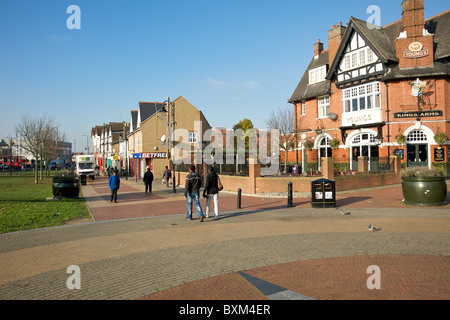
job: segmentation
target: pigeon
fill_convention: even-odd
[[[336,207],[336,209],[340,209],[338,210],[342,213],[340,214],[346,215],[350,215],[350,212],[346,212],[341,208]]]
[[[381,229],[382,228],[377,228],[374,226],[370,224],[369,224],[368,228],[369,226],[369,231],[377,231]]]

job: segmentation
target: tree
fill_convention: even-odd
[[[287,161],[289,151],[295,149],[295,122],[293,109],[289,106],[285,105],[287,106],[279,107],[277,111],[272,111],[268,118],[267,118],[265,122],[269,130],[270,129],[274,129],[279,130],[280,133],[279,148],[285,152],[285,160],[284,173],[286,173]]]
[[[239,121],[237,124],[233,125],[233,130],[235,131],[238,129],[242,129],[244,132],[248,130],[248,129],[252,129],[254,127],[252,122],[250,119],[244,118],[244,119]]]
[[[255,137],[255,133],[252,129],[254,128],[252,121],[250,119],[244,118],[244,119],[239,121],[237,124],[233,125],[233,131],[242,130],[242,134],[241,139],[243,139],[245,144],[245,150],[249,150],[250,143],[250,139],[251,139]],[[236,147],[237,145],[237,140],[235,145]]]
[[[46,159],[48,160],[50,155],[54,149],[57,143],[57,129],[54,125],[53,119],[49,118],[45,115],[38,119],[33,119],[28,116],[23,115],[20,122],[16,127],[16,131],[21,137],[22,143],[21,147],[31,153],[35,159],[35,183],[37,184],[39,179],[38,170],[38,164],[40,160],[40,179],[43,179],[43,160]]]

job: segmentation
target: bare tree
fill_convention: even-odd
[[[16,131],[22,138],[22,148],[32,154],[35,159],[35,182],[37,185],[39,178],[38,169],[38,165],[40,162],[40,178],[42,181],[43,175],[43,163],[44,159],[48,160],[51,153],[51,150],[55,148],[55,144],[57,140],[56,133],[57,131],[53,119],[49,118],[45,115],[38,119],[33,119],[28,116],[23,115],[20,122],[16,127]]]
[[[279,146],[281,150],[283,150],[285,154],[285,160],[284,173],[286,173],[288,154],[289,151],[295,149],[295,124],[294,113],[292,107],[287,105],[283,107],[279,107],[277,111],[272,111],[268,118],[267,118],[265,122],[269,130],[270,129],[275,129],[279,130],[280,134]]]

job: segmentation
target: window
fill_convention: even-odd
[[[407,138],[407,142],[425,142],[427,141],[427,137],[423,131],[419,130],[414,130],[408,134]]]
[[[309,71],[309,84],[312,84],[320,82],[325,80],[326,74],[326,65],[319,67]]]
[[[329,96],[325,96],[327,97],[322,97],[318,99],[318,117],[321,118],[327,117],[327,116],[329,113]]]
[[[378,82],[371,83],[362,85],[343,90],[342,96],[343,102],[343,107],[344,113],[349,112],[354,112],[358,111],[371,109],[376,108],[381,108],[380,99],[380,83]]]
[[[197,132],[189,132],[188,137],[188,142],[191,143],[197,143]]]
[[[302,105],[302,115],[306,115],[306,104],[303,100]]]
[[[372,50],[368,47],[364,47],[364,48],[353,51],[346,54],[345,54],[342,66],[343,70],[343,71],[352,69],[373,63],[374,61],[375,63],[375,55]]]

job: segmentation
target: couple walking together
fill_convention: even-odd
[[[197,213],[200,218],[200,222],[203,222],[204,217],[200,202],[200,190],[202,182],[201,176],[195,172],[195,165],[190,165],[190,173],[186,177],[186,181],[184,193],[187,203],[187,220],[192,220],[192,204],[194,203]],[[206,199],[205,215],[207,219],[209,216],[211,199],[214,203],[214,211],[215,219],[219,219],[219,190],[219,178],[213,167],[210,167],[209,172],[206,178],[203,195]]]

